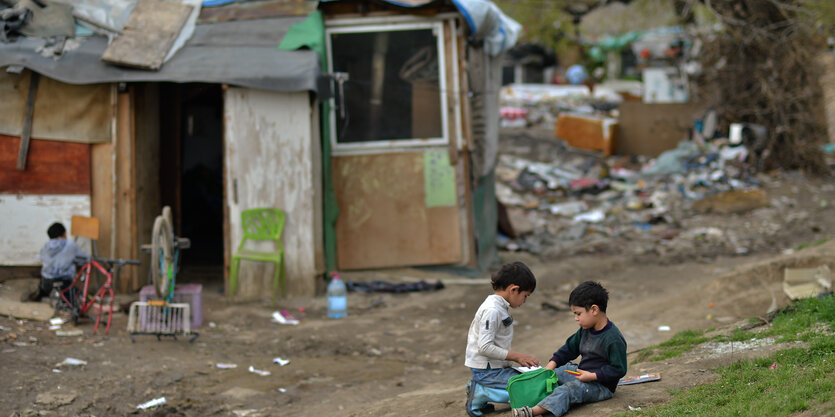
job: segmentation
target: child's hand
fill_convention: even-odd
[[[575,377],[582,382],[589,382],[596,381],[597,377],[596,373],[594,373],[586,371],[579,369],[576,370],[580,373],[580,375]]]
[[[539,366],[540,364],[539,360],[535,357],[530,355],[524,354],[520,354],[516,360],[519,364],[526,367]]]

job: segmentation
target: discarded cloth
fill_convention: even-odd
[[[444,284],[440,280],[433,284],[422,281],[410,283],[391,283],[383,281],[359,282],[346,282],[348,289],[352,291],[365,292],[379,292],[402,293],[408,292],[431,291],[439,290],[444,288]]]

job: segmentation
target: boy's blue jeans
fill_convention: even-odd
[[[482,410],[488,402],[497,403],[509,403],[509,396],[506,390],[508,380],[512,377],[520,373],[512,368],[498,368],[492,369],[488,367],[487,369],[479,369],[471,368],[472,376],[472,380],[468,385],[468,400],[466,406],[467,412],[469,416],[482,416]]]
[[[519,374],[519,371],[511,367],[505,368],[490,368],[482,369],[471,368],[472,374],[472,381],[487,387],[494,388],[506,389],[508,380],[512,377]]]
[[[606,400],[611,398],[613,394],[610,390],[601,384],[595,381],[591,382],[584,382],[577,380],[575,376],[564,371],[569,370],[577,371],[578,365],[569,363],[554,370],[559,380],[559,386],[549,395],[537,404],[539,406],[547,410],[555,416],[562,416],[569,410],[570,405],[595,402]]]

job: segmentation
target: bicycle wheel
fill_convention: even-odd
[[[161,213],[162,217],[164,217],[168,223],[171,234],[172,241],[173,241],[174,231],[173,215],[170,206],[164,206]]]
[[[167,219],[163,216],[158,216],[154,223],[152,236],[151,265],[152,284],[158,297],[164,299],[168,297],[170,280],[173,278],[173,233]]]

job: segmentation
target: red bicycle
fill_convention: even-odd
[[[139,261],[134,260],[102,258],[95,256],[84,260],[85,262],[70,285],[61,291],[60,296],[65,305],[69,309],[73,322],[77,324],[81,316],[87,316],[91,308],[97,306],[98,312],[93,333],[97,332],[101,319],[102,314],[106,308],[108,313],[105,333],[108,333],[111,324],[113,311],[114,293],[113,287],[118,277],[120,269],[125,265],[140,265]],[[90,295],[91,282],[95,270],[99,271],[104,277],[104,284],[94,293]],[[106,297],[109,308],[104,307]],[[106,269],[103,264],[110,266],[110,270]]]

